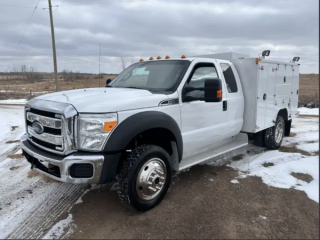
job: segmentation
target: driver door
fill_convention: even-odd
[[[223,141],[228,135],[228,118],[227,109],[224,109],[223,102],[227,97],[227,92],[224,80],[220,77],[222,84],[222,102],[204,102],[204,91],[198,90],[186,93],[182,98],[181,112],[182,134],[184,146],[183,155],[183,159],[196,155],[216,147],[222,145]],[[219,75],[213,62],[200,62],[195,64],[184,86],[200,87],[204,87],[205,79],[212,78],[219,78]],[[203,100],[192,100],[192,98],[203,98]]]

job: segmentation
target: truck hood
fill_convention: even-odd
[[[89,89],[79,89],[75,90],[63,91],[55,93],[48,94],[37,97],[39,99],[55,102],[68,103],[72,105],[76,108],[78,112],[84,113],[87,112],[94,113],[109,112],[113,112],[144,108],[154,107],[158,106],[161,101],[168,99],[167,95],[163,94],[154,94],[146,90],[135,89],[125,88],[91,88]]]

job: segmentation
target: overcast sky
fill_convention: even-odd
[[[53,9],[58,63],[58,71],[69,69],[76,71],[97,73],[99,69],[99,44],[102,43],[101,72],[120,72],[120,56],[136,59],[168,55],[179,58],[182,54],[189,56],[210,53],[218,53],[231,51],[250,54],[253,58],[266,49],[272,50],[269,58],[289,61],[295,56],[301,56],[301,73],[319,73],[319,0],[140,0],[132,1],[118,0],[52,0]],[[17,66],[24,64],[35,67],[40,71],[53,71],[51,38],[49,16],[48,9],[41,9],[48,7],[48,0],[41,0],[17,51],[15,57],[11,60],[23,32],[38,0],[0,0],[0,72],[13,65]],[[10,7],[2,4],[26,7]]]

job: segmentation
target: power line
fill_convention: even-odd
[[[52,7],[60,7],[77,6],[82,6],[95,5],[109,3],[130,2],[149,1],[147,0],[125,0],[119,1],[121,0],[115,1],[110,1],[110,0],[108,1],[94,2],[90,4],[84,3],[80,4],[76,4],[60,5],[53,5]],[[4,4],[0,4],[0,6],[12,7],[17,8],[28,8],[32,9],[35,7],[28,6],[16,5]]]
[[[86,6],[95,5],[109,3],[130,2],[136,2],[149,1],[147,0],[121,0],[123,1],[118,0],[116,1],[107,1],[95,2],[88,4],[89,3],[76,4],[60,5],[56,5],[57,7],[61,7],[76,6]]]
[[[25,28],[23,33],[22,36],[21,36],[17,46],[11,59],[10,63],[10,65],[12,61],[15,56],[17,50],[21,42],[22,38],[23,38],[26,31],[28,27],[35,12],[37,8],[40,1],[41,0],[38,0],[37,5],[35,6],[31,16],[27,24],[26,28]]]

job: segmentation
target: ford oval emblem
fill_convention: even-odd
[[[40,122],[36,121],[32,123],[32,127],[34,131],[38,134],[42,134],[44,130],[44,128]]]

